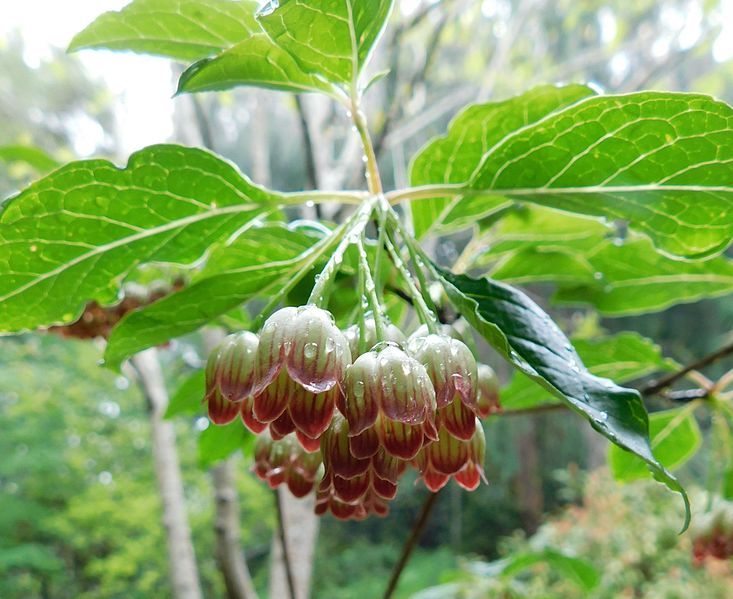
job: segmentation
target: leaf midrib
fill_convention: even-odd
[[[88,260],[122,246],[134,243],[143,239],[151,238],[163,233],[223,215],[243,213],[254,210],[257,206],[256,204],[241,204],[216,209],[172,221],[165,224],[141,231],[133,235],[123,237],[99,246],[64,263],[0,297],[0,302],[6,301],[40,284],[49,279],[59,275],[71,268]]]

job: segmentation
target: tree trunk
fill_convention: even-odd
[[[536,531],[540,523],[544,507],[544,496],[542,484],[540,457],[537,434],[537,423],[535,417],[526,418],[525,427],[518,439],[518,449],[520,465],[520,470],[516,482],[517,499],[520,510],[524,528],[530,535]]]
[[[230,458],[212,467],[211,474],[215,492],[216,512],[215,528],[216,538],[215,555],[220,570],[224,579],[228,599],[256,599],[257,595],[241,547],[239,507],[234,475],[234,458]]]
[[[314,512],[315,498],[312,494],[303,499],[296,499],[286,489],[280,488],[276,491],[280,498],[289,560],[294,586],[294,599],[305,599],[309,598],[313,562],[318,533],[319,521]],[[273,536],[270,572],[270,598],[275,599],[289,599],[290,595],[283,557],[283,550],[277,530]]]
[[[175,443],[175,433],[172,423],[163,419],[168,402],[168,396],[156,351],[153,347],[138,354],[132,358],[132,364],[137,373],[140,386],[148,403],[149,408],[153,453],[156,474],[162,505],[162,519],[166,534],[173,598],[178,599],[202,599],[195,556],[186,510],[182,478]]]

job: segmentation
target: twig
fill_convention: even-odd
[[[672,385],[683,378],[689,373],[706,367],[732,354],[733,354],[733,342],[693,362],[679,370],[660,379],[643,386],[639,391],[645,396],[649,396],[657,394],[661,391]]]
[[[404,30],[395,35],[393,50],[392,68],[396,70],[386,97],[392,98],[385,119],[374,144],[375,153],[379,158],[384,148],[384,143],[397,116],[398,109],[403,103],[404,94],[396,91],[397,75],[397,69],[399,65],[399,53],[401,37]],[[402,87],[412,92],[420,83],[425,81],[439,47],[442,35],[451,15],[445,13],[433,30],[427,43],[424,60],[422,66],[414,72],[407,85]]]
[[[419,515],[403,547],[401,555],[393,570],[387,587],[382,599],[390,599],[393,595],[403,571],[417,543],[423,532],[429,517],[438,497],[439,492],[434,493],[429,493],[422,507]]]
[[[282,549],[283,566],[285,570],[290,599],[295,599],[295,588],[288,548],[285,530],[282,503],[278,489],[273,490],[275,500],[278,530],[278,534]]]
[[[319,189],[319,184],[316,164],[312,137],[303,102],[299,95],[295,95],[295,100],[305,152],[305,166],[307,183],[308,189],[314,190]]]
[[[305,153],[304,155],[306,180],[308,189],[315,190],[319,189],[320,185],[315,157],[313,140],[304,105],[300,95],[295,95],[295,100],[301,131]],[[315,209],[316,217],[320,220],[322,217],[320,205],[315,205]]]

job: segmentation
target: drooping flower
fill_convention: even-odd
[[[257,357],[257,385],[256,392],[260,392],[273,382],[284,369],[291,379],[312,393],[323,393],[332,389],[342,381],[346,369],[351,362],[351,356],[348,343],[343,333],[338,329],[330,312],[311,305],[296,307],[287,307],[279,310],[267,319],[261,331]]]
[[[392,456],[405,460],[413,459],[425,442],[437,438],[434,421],[435,407],[435,392],[425,369],[420,363],[393,344],[388,343],[381,347],[361,355],[348,370],[345,380],[345,401],[340,406],[349,424],[349,435],[362,441],[365,434],[371,438],[371,451],[375,452],[381,446]],[[373,442],[374,436],[367,432],[372,426],[379,444]]]
[[[309,451],[313,451],[319,447],[318,439],[329,426],[334,412],[337,399],[343,395],[340,385],[322,393],[312,393],[293,380],[283,368],[274,381],[253,399],[253,416],[260,421],[269,423],[272,434],[277,438],[295,432],[302,445]]]
[[[478,365],[478,394],[477,405],[479,416],[483,418],[495,413],[501,411],[499,391],[500,385],[498,378],[494,370],[489,366],[480,362]]]
[[[347,339],[336,326],[330,313],[314,306],[304,306],[299,308],[284,308],[273,314],[265,323],[261,332],[257,355],[256,381],[253,414],[256,419],[269,424],[271,432],[277,439],[295,431],[303,447],[313,452],[319,445],[319,438],[329,425],[337,402],[342,394],[342,383],[345,370],[352,361]]]
[[[275,488],[282,484],[286,484],[293,495],[299,498],[304,497],[314,489],[318,480],[323,473],[321,456],[319,452],[309,453],[305,451],[296,440],[294,435],[288,435],[276,441],[267,431],[258,436],[255,446],[255,461],[254,472],[262,480],[267,482],[271,488]]]
[[[469,440],[474,433],[475,417],[479,413],[478,402],[478,380],[477,363],[470,349],[462,342],[443,334],[429,334],[424,336],[412,336],[408,342],[408,352],[425,367],[435,390],[438,413],[438,424],[442,424],[452,434],[460,439]]]
[[[473,490],[477,488],[484,476],[483,467],[485,452],[485,438],[483,428],[480,422],[476,422],[475,431],[471,439],[467,441],[454,437],[444,426],[439,429],[439,440],[423,448],[414,461],[424,483],[431,491],[436,492],[448,483],[451,477],[462,487],[468,490]]]
[[[216,424],[228,424],[239,414],[248,428],[257,434],[267,426],[254,417],[252,392],[255,380],[255,362],[259,339],[255,334],[246,331],[227,336],[210,354],[205,371],[206,387],[205,401],[207,402],[209,417]]]
[[[349,423],[337,412],[329,429],[321,438],[321,452],[325,469],[324,477],[318,487],[317,510],[320,514],[329,510],[338,518],[364,518],[373,513],[383,515],[388,512],[387,502],[395,497],[397,490],[397,483],[407,466],[407,462],[391,456],[380,446],[372,456],[364,458],[355,457],[350,450]]]

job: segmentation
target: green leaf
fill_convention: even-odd
[[[247,451],[253,446],[255,436],[247,430],[239,418],[224,427],[211,424],[200,434],[198,446],[200,467],[205,469],[229,457],[238,450]]]
[[[616,232],[597,220],[563,213],[555,210],[534,206],[508,212],[498,223],[485,232],[487,250],[477,255],[473,267],[485,268],[490,277],[510,283],[555,282],[560,287],[552,300],[561,304],[591,304],[605,315],[616,316],[645,313],[663,309],[676,304],[733,293],[733,261],[724,257],[711,258],[703,262],[675,260],[659,253],[647,238],[637,235],[624,239],[610,239]]]
[[[194,372],[184,379],[171,397],[164,418],[169,419],[175,416],[182,415],[193,415],[199,413],[202,407],[202,399],[205,394],[205,374],[203,369]]]
[[[393,0],[312,0],[305,2],[298,0],[271,0],[258,13],[261,26],[275,43],[289,53],[306,73],[323,78],[333,83],[346,85],[356,90],[359,74],[367,63],[392,10]]]
[[[59,163],[44,151],[39,148],[33,146],[19,145],[8,145],[4,146],[0,146],[0,161],[10,163],[22,163],[26,164],[38,172],[43,174],[58,167]]]
[[[474,261],[474,266],[484,266],[507,254],[530,247],[543,251],[566,251],[573,250],[581,254],[588,252],[616,232],[614,228],[598,219],[564,213],[559,211],[538,206],[522,206],[506,211],[496,223],[479,233],[485,237],[488,251],[478,255]]]
[[[650,340],[632,332],[623,332],[612,336],[593,339],[576,339],[572,341],[582,361],[593,375],[624,383],[638,379],[656,372],[674,370],[676,366],[675,362],[664,358],[660,347]],[[506,410],[519,410],[532,408],[550,403],[557,403],[557,399],[544,388],[536,384],[521,372],[516,372],[510,383],[501,391],[502,405]]]
[[[695,405],[652,413],[650,417],[651,446],[660,462],[669,470],[676,470],[690,460],[702,445],[702,435],[693,413]],[[635,456],[612,445],[609,449],[609,464],[614,477],[618,480],[627,482],[648,476],[648,471],[643,462]]]
[[[562,108],[595,93],[584,85],[570,85],[561,87],[551,86],[537,87],[522,95],[505,101],[469,106],[451,122],[447,134],[430,142],[415,158],[411,167],[411,182],[414,186],[442,183],[464,183],[470,180],[475,170],[488,150],[512,133],[525,127]],[[474,222],[477,217],[485,215],[503,206],[507,200],[501,196],[489,195],[481,198],[435,198],[412,203],[412,213],[415,235],[419,238],[448,221],[454,221],[456,227],[465,226]]]
[[[69,47],[70,51],[88,48],[102,48],[114,50],[125,50],[168,57],[184,61],[196,60],[212,55],[249,37],[260,30],[253,16],[259,3],[255,0],[232,1],[228,0],[135,0],[117,12],[113,11],[104,13],[85,29],[74,37]]]
[[[150,262],[189,264],[198,259],[215,241],[233,233],[268,209],[275,208],[280,197],[255,186],[229,163],[206,151],[168,145],[150,147],[132,155],[124,170],[105,160],[90,160],[71,163],[35,183],[7,203],[0,215],[0,241],[4,250],[0,255],[0,331],[13,332],[75,321],[87,301],[95,300],[105,305],[116,301],[120,283],[126,275],[141,263]]]
[[[561,399],[587,419],[594,428],[613,442],[643,459],[659,481],[682,495],[686,506],[686,527],[689,522],[689,504],[686,493],[679,483],[654,457],[649,442],[649,428],[646,410],[639,394],[634,390],[621,387],[609,380],[597,377],[587,370],[570,342],[553,321],[527,296],[515,288],[487,279],[474,279],[434,267],[452,303],[485,339],[523,373]]]
[[[647,313],[664,309],[670,306],[733,293],[733,261],[721,256],[703,261],[688,262],[670,259],[656,252],[649,239],[631,239],[621,245],[607,240],[586,256],[594,272],[603,276],[583,281],[582,285],[574,286],[562,285],[552,300],[560,304],[591,304],[603,314],[609,316],[622,316]]]
[[[475,152],[457,147],[450,169],[472,174],[465,181],[466,193],[500,195],[512,200],[529,202],[575,213],[627,221],[630,227],[649,236],[657,247],[667,253],[688,258],[701,258],[720,253],[729,245],[733,236],[733,182],[730,165],[733,160],[733,108],[707,96],[666,92],[642,92],[625,95],[589,97],[547,115],[533,124],[516,130],[494,143],[487,143],[478,163]],[[446,177],[444,173],[430,182],[443,183]],[[453,210],[459,210],[463,200],[459,198]],[[436,195],[446,192],[438,185]]]
[[[105,363],[112,368],[118,368],[123,360],[140,351],[193,331],[254,297],[276,291],[276,286],[286,280],[308,259],[323,249],[324,244],[314,245],[316,240],[309,235],[278,224],[264,226],[250,229],[230,243],[214,250],[207,263],[189,287],[126,315],[112,331],[105,353]]]
[[[213,57],[204,59],[190,66],[180,77],[177,93],[188,92],[218,91],[246,85],[297,93],[319,91],[329,94],[334,92],[331,84],[303,71],[289,54],[280,48],[263,33],[258,33]]]

